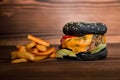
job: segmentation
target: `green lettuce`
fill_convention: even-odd
[[[77,57],[75,53],[73,51],[66,49],[62,49],[58,51],[57,52],[57,58],[63,58],[63,56],[68,56],[73,57]]]
[[[100,44],[97,46],[96,47],[94,50],[90,51],[91,55],[92,54],[96,53],[100,51],[106,47],[106,44]]]

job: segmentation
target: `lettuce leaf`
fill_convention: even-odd
[[[106,47],[106,44],[100,44],[97,46],[96,47],[94,50],[90,51],[91,55],[92,54],[96,53],[100,51]]]
[[[63,56],[68,56],[73,57],[77,57],[75,53],[73,51],[66,49],[62,49],[58,51],[57,52],[57,58],[63,58]]]

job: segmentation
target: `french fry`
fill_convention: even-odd
[[[49,43],[45,41],[40,38],[35,37],[31,35],[28,35],[28,39],[29,39],[37,43],[48,47],[49,46],[51,45]]]
[[[34,61],[39,61],[47,58],[49,56],[35,56],[34,59],[35,57]]]
[[[49,57],[52,58],[56,58],[56,50],[54,50],[50,55]]]
[[[27,53],[28,52],[34,55],[33,53],[38,53],[39,52],[38,49],[34,48],[30,49],[27,49]]]
[[[13,51],[12,53],[11,51],[11,59],[13,59],[18,58],[17,53],[17,51]]]
[[[27,52],[31,53],[35,50],[31,48],[32,49],[26,49],[26,53]]]
[[[47,49],[47,47],[43,45],[37,44],[36,47],[39,51],[46,51]]]
[[[26,48],[29,49],[35,46],[36,44],[37,43],[33,41],[25,45]]]
[[[44,56],[49,55],[56,49],[53,47],[51,48],[50,48],[43,52],[35,53],[36,56]]]
[[[23,45],[16,45],[17,49],[20,49],[22,46]]]
[[[27,60],[34,61],[34,57],[31,53],[27,52],[17,52],[17,56],[20,58],[29,59]]]
[[[26,50],[25,46],[21,46],[19,49],[19,52],[26,52]]]
[[[39,52],[35,47],[32,52],[33,53],[38,53]]]
[[[27,60],[22,58],[20,59],[16,59],[11,61],[11,63],[18,63],[23,62],[27,62]]]

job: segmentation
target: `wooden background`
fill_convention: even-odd
[[[24,43],[28,42],[26,39],[27,34],[33,34],[33,35],[41,37],[50,41],[52,45],[53,44],[59,44],[60,37],[63,35],[62,30],[63,27],[65,23],[74,21],[91,22],[100,22],[105,23],[108,27],[107,38],[107,42],[110,43],[120,43],[120,0],[0,0],[0,44],[3,45],[11,45],[20,43],[24,44]]]

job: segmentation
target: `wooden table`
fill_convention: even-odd
[[[106,59],[97,61],[70,61],[51,59],[46,60],[39,62],[31,62],[15,64],[10,64],[10,55],[9,53],[14,50],[15,50],[15,47],[13,46],[0,46],[0,79],[3,80],[79,80],[77,79],[82,80],[120,80],[120,52],[119,47],[120,49],[120,44],[108,44],[108,56]]]

